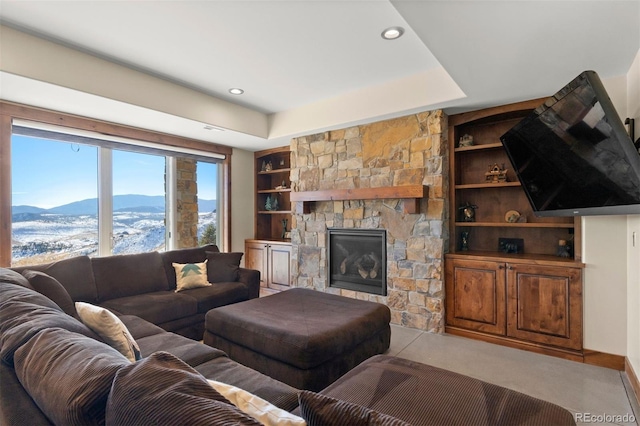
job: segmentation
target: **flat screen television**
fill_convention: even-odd
[[[585,71],[550,98],[502,136],[501,140],[536,216],[570,216],[620,214],[640,214],[640,156],[607,94],[601,81],[595,71]]]

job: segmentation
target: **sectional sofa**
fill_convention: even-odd
[[[56,274],[56,280],[47,280],[48,275],[29,273],[34,269],[0,270],[0,425],[97,424],[122,425],[167,424],[382,424],[386,425],[425,424],[515,424],[566,425],[575,424],[570,413],[560,407],[507,389],[434,367],[384,355],[370,358],[318,393],[296,389],[229,359],[223,351],[168,330],[172,328],[184,334],[195,334],[200,313],[197,308],[217,307],[210,296],[192,302],[192,310],[174,310],[166,298],[181,295],[169,289],[170,276],[161,277],[157,270],[167,272],[169,260],[194,261],[214,248],[209,247],[167,253],[160,255],[133,255],[130,259],[84,260],[67,261],[64,265],[41,265],[36,269]],[[74,308],[79,301],[96,303],[114,310],[139,350],[136,360],[130,360],[91,327],[87,326]],[[156,295],[165,316],[139,301],[140,316],[133,314],[133,299]],[[124,272],[137,275],[147,293],[132,294],[137,281],[125,276]],[[243,290],[241,299],[255,297],[257,289],[237,281]],[[108,269],[101,262],[111,262],[111,272],[122,280],[107,279]],[[150,275],[168,289],[151,284]],[[238,276],[255,276],[251,271],[237,272]],[[221,281],[205,288],[234,284]],[[159,322],[155,325],[141,315]],[[109,282],[108,292],[101,285]],[[262,407],[256,418],[255,407]],[[89,282],[89,290],[82,286]]]
[[[28,270],[43,272],[59,281],[66,289],[73,301],[82,301],[102,306],[120,314],[137,316],[166,330],[201,341],[204,331],[204,317],[209,309],[258,297],[260,286],[260,276],[258,271],[238,267],[241,254],[220,253],[217,245],[207,245],[202,247],[169,251],[90,258],[86,256],[75,257],[53,263],[13,268],[17,272]],[[208,260],[209,279],[217,285],[186,290],[176,293],[176,273],[172,264],[198,263]],[[233,258],[235,264],[229,264],[227,258]]]

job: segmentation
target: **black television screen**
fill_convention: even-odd
[[[592,71],[585,71],[550,98],[501,137],[502,142],[536,216],[570,216],[616,214],[640,214],[640,156],[596,73]]]

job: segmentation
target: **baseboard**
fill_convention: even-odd
[[[583,362],[587,364],[603,367],[610,368],[620,371],[625,371],[625,357],[621,355],[617,355],[595,351],[593,350],[583,349]]]
[[[451,326],[445,326],[445,333],[451,334],[483,341],[491,343],[557,357],[596,366],[614,369],[620,371],[625,371],[626,367],[625,362],[625,356],[606,353],[593,350],[585,349],[578,351],[546,346],[544,345],[507,338],[503,336],[495,336],[484,333],[459,328]]]
[[[624,370],[626,373],[630,384],[633,390],[636,401],[640,406],[640,381],[629,360],[625,356],[625,366]]]

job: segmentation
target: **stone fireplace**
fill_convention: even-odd
[[[296,138],[291,140],[291,197],[304,194],[304,201],[295,201],[291,227],[292,251],[292,286],[313,288],[320,291],[386,304],[391,310],[393,324],[439,333],[444,331],[444,304],[443,275],[444,253],[448,238],[446,222],[448,218],[447,203],[448,191],[446,178],[448,165],[446,116],[439,110]],[[345,230],[375,230],[384,232],[386,239],[384,266],[386,281],[386,293],[376,294],[352,288],[342,288],[330,285],[332,272],[329,265],[330,257],[337,253],[328,247],[330,229]],[[373,264],[361,271],[369,278]],[[366,256],[360,262],[376,262]],[[415,188],[425,191],[412,196]]]

